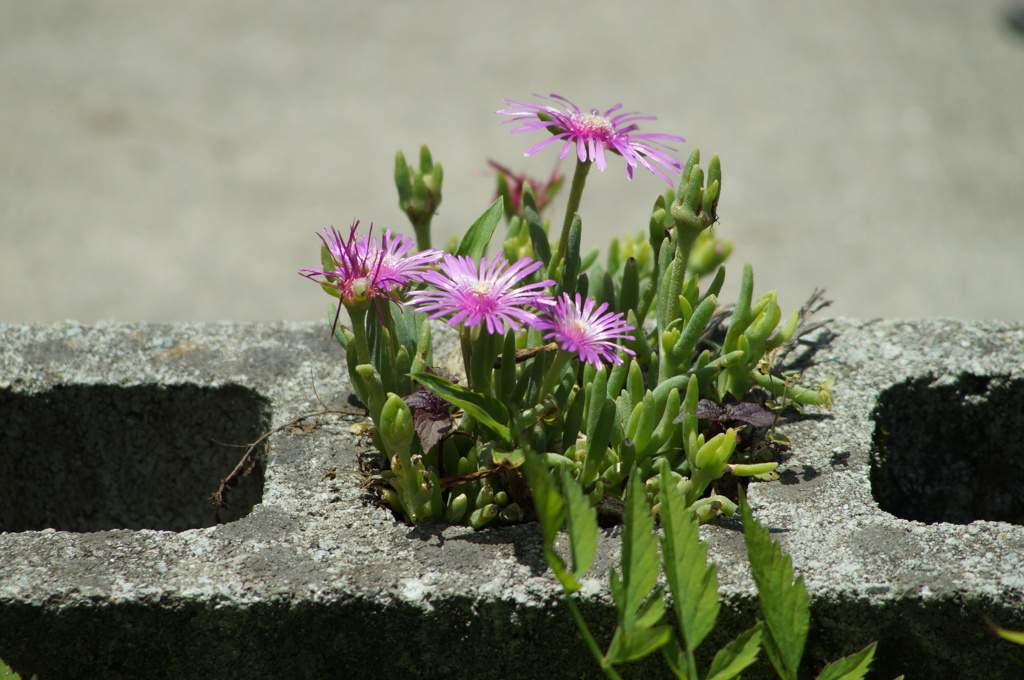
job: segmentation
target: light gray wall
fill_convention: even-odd
[[[648,1],[624,2],[312,2],[297,6],[265,2],[88,3],[0,1],[0,321],[81,320],[297,320],[324,318],[328,299],[295,271],[317,263],[317,230],[361,221],[408,230],[390,185],[394,152],[412,155],[426,142],[445,166],[447,183],[436,231],[441,238],[466,228],[492,197],[487,157],[539,176],[550,171],[556,152],[520,156],[539,136],[511,136],[492,114],[505,99],[558,92],[587,109],[614,105],[660,117],[644,129],[686,136],[682,158],[694,147],[722,156],[724,174],[720,235],[737,238],[734,273],[745,259],[754,263],[758,292],[778,287],[784,308],[797,307],[815,285],[827,288],[837,314],[862,317],[957,316],[967,318],[1024,318],[1024,81],[1024,38],[1008,29],[1001,0],[931,0],[836,2],[781,0],[772,3]],[[648,207],[664,185],[648,174],[627,183],[620,158],[602,175],[593,172],[583,206],[586,246],[601,245],[614,233],[645,228]]]

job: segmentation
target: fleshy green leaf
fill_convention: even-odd
[[[827,665],[817,676],[817,680],[861,680],[867,672],[874,655],[876,643],[871,643],[861,651],[838,660]]]
[[[801,575],[794,579],[791,557],[783,554],[779,545],[771,539],[769,531],[753,518],[745,494],[740,487],[739,494],[746,544],[753,578],[758,588],[760,605],[767,629],[764,641],[766,653],[782,680],[796,680],[809,627],[809,597]]]
[[[697,648],[714,626],[719,610],[717,573],[715,565],[707,563],[707,545],[700,541],[697,523],[693,521],[690,510],[686,507],[682,494],[678,492],[670,476],[670,465],[667,459],[662,459],[660,473],[660,515],[664,534],[661,545],[666,579],[670,590],[681,635],[686,646],[691,652]]]
[[[589,434],[586,445],[586,452],[581,480],[585,483],[591,483],[597,478],[599,471],[605,467],[605,458],[612,434],[617,423],[615,402],[611,399],[605,399],[594,427]]]
[[[465,234],[456,253],[459,256],[466,256],[478,261],[486,252],[487,248],[495,229],[500,222],[503,212],[503,199],[499,196],[491,205],[474,223]]]
[[[437,376],[423,372],[411,374],[412,379],[424,385],[438,396],[473,416],[476,420],[490,429],[507,443],[511,442],[511,433],[507,424],[509,419],[507,408],[491,396],[475,392]]]
[[[762,634],[762,624],[758,623],[721,649],[714,658],[708,673],[706,680],[730,680],[736,677],[748,666],[756,660],[760,645]]]

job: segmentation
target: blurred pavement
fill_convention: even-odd
[[[488,157],[535,176],[547,176],[557,155],[553,148],[523,159],[538,135],[511,135],[493,114],[505,99],[557,92],[586,109],[616,105],[659,117],[641,129],[686,136],[678,156],[684,160],[694,146],[723,160],[720,236],[736,239],[732,284],[743,261],[753,262],[757,292],[778,287],[783,308],[798,307],[817,285],[836,301],[828,314],[861,317],[1024,318],[1024,41],[1005,19],[1010,3],[991,0],[688,2],[662,0],[567,2],[484,3],[454,0],[290,3],[183,0],[165,3],[0,0],[0,322],[128,320],[167,321],[324,319],[329,299],[296,272],[319,261],[317,232],[328,225],[347,227],[354,218],[412,233],[398,207],[391,176],[396,149],[413,158],[425,142],[445,168],[444,202],[435,223],[437,243],[465,229],[491,201],[493,179],[485,172]],[[666,185],[642,170],[628,183],[621,159],[612,157],[605,173],[592,172],[582,206],[586,247],[604,244],[612,234],[646,229],[649,206]]]

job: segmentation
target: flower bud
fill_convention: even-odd
[[[393,393],[389,393],[388,397],[381,411],[380,426],[380,433],[384,444],[389,454],[393,455],[409,451],[415,433],[411,411],[402,399]]]
[[[490,504],[480,508],[471,513],[468,520],[468,524],[475,529],[481,529],[499,514],[499,510],[498,506],[494,504]]]
[[[699,448],[695,461],[698,468],[706,470],[716,470],[722,467],[733,453],[736,443],[736,430],[730,427],[726,432],[716,436]]]
[[[466,515],[468,508],[468,497],[463,493],[454,497],[449,501],[445,516],[446,521],[451,524],[457,524],[462,522]]]

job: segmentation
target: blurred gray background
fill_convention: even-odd
[[[758,292],[777,287],[783,308],[797,307],[817,285],[835,301],[831,315],[1024,319],[1024,40],[1005,19],[1010,3],[991,0],[692,2],[679,0],[470,2],[458,0],[288,3],[188,0],[173,2],[1,0],[0,13],[0,321],[111,320],[185,321],[321,319],[329,299],[295,271],[318,263],[318,230],[358,219],[411,233],[397,204],[391,176],[397,148],[414,158],[425,142],[446,170],[445,199],[435,223],[438,242],[465,229],[493,198],[488,157],[535,176],[547,176],[557,154],[554,148],[523,159],[540,134],[511,135],[493,114],[506,98],[527,100],[532,93],[560,93],[584,108],[607,108],[621,101],[627,110],[659,116],[642,130],[682,135],[681,160],[694,148],[721,156],[724,174],[718,235],[736,240],[732,284],[743,261],[753,262]],[[644,171],[628,183],[621,158],[612,157],[605,173],[592,172],[583,204],[586,246],[602,245],[614,234],[645,228],[651,202],[666,185]]]

